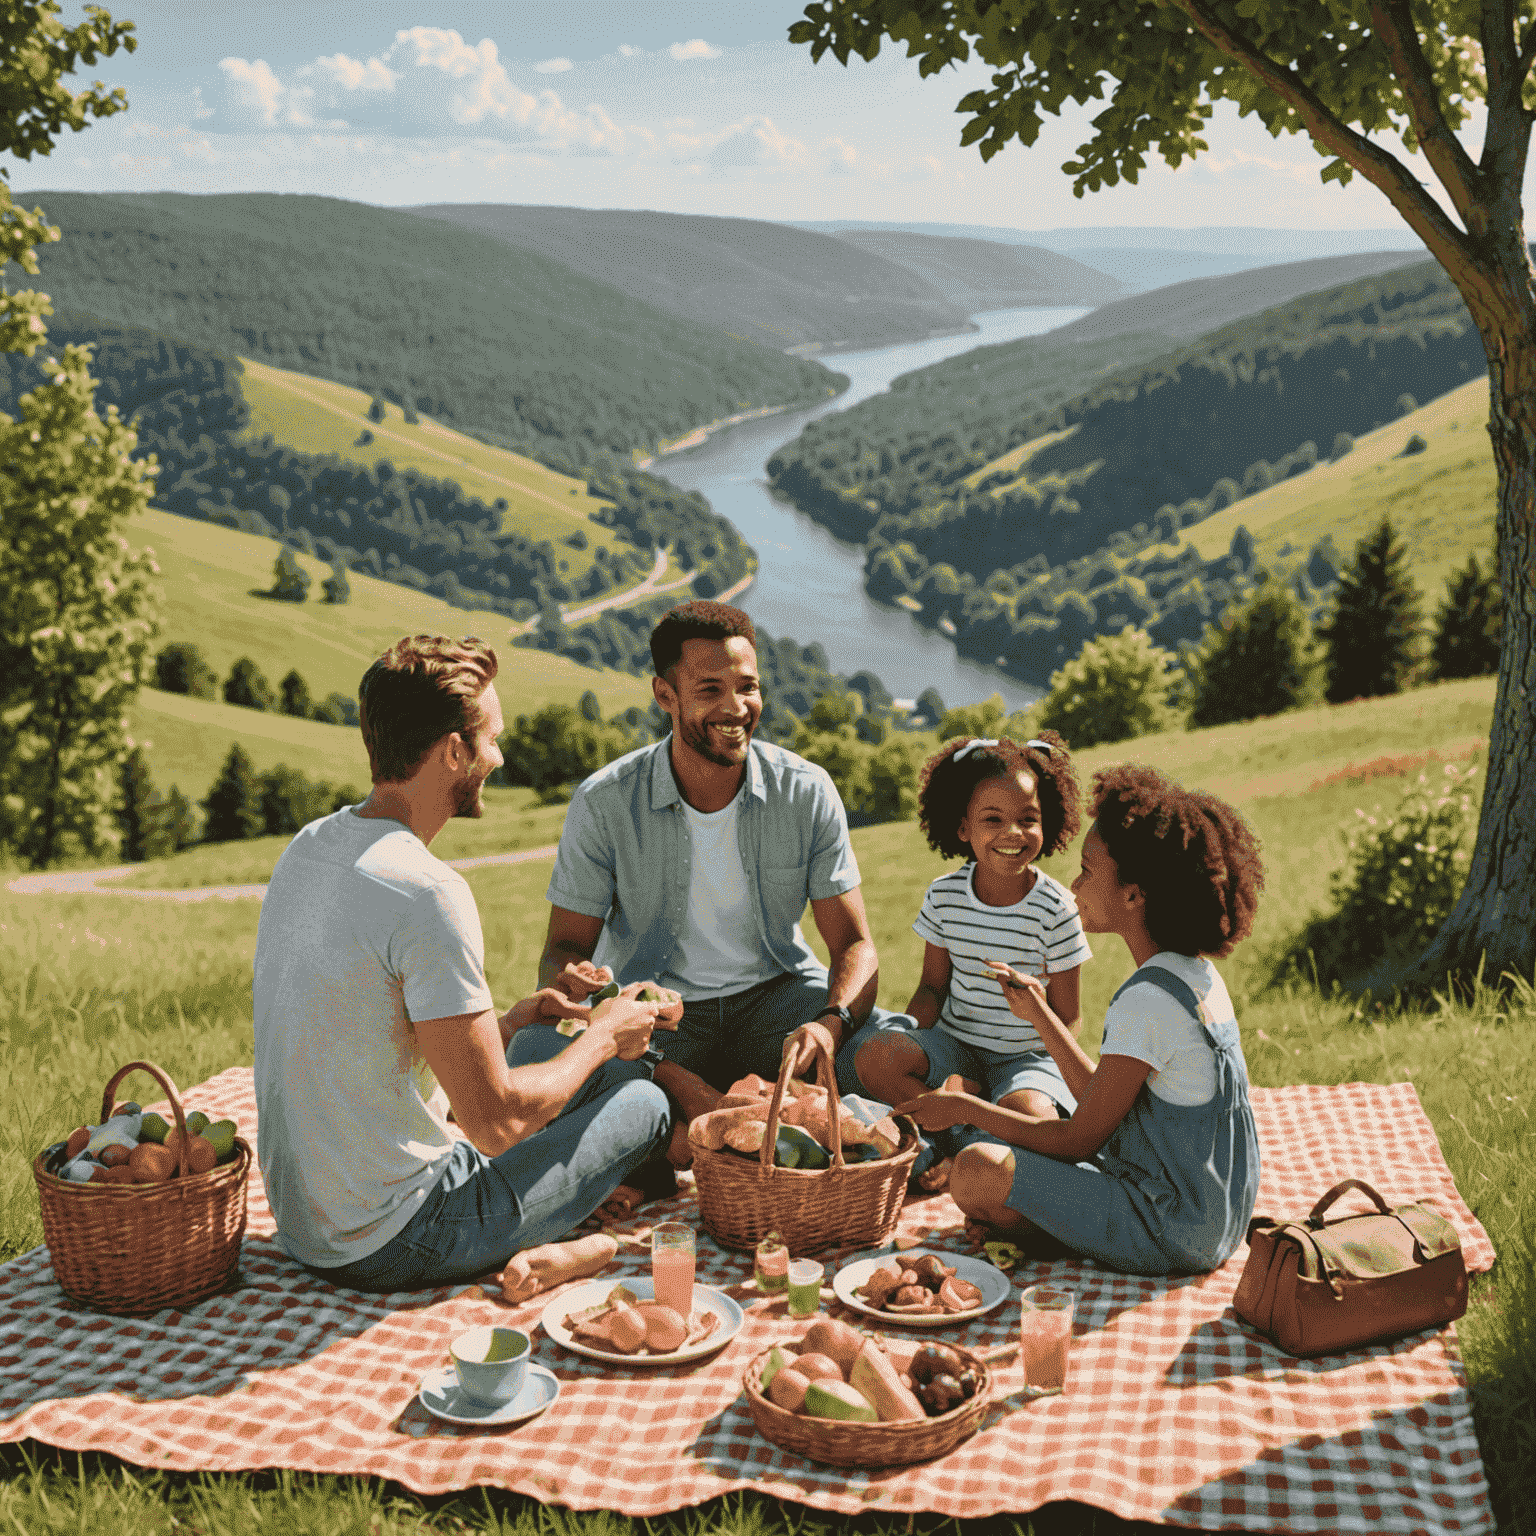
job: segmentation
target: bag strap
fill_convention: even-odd
[[[1325,1213],[1342,1195],[1352,1189],[1358,1190],[1370,1198],[1382,1215],[1392,1215],[1392,1210],[1377,1191],[1365,1181],[1355,1178],[1346,1178],[1329,1190],[1315,1205],[1306,1220],[1309,1227],[1315,1228],[1324,1224]]]
[[[1118,988],[1111,1000],[1111,1005],[1129,988],[1137,984],[1146,983],[1158,988],[1174,998],[1204,1027],[1206,1022],[1202,1015],[1200,1000],[1192,988],[1182,979],[1163,967],[1148,963],[1139,968]]]

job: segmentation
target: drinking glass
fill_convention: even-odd
[[[657,1301],[676,1310],[686,1319],[691,1315],[696,1259],[695,1236],[692,1228],[685,1223],[668,1222],[655,1225],[652,1230],[652,1267],[654,1296]]]
[[[825,1271],[822,1263],[807,1258],[790,1261],[788,1268],[788,1294],[787,1315],[794,1318],[806,1318],[816,1315],[820,1308],[820,1290]]]
[[[789,1250],[776,1233],[771,1232],[757,1244],[754,1263],[755,1279],[758,1290],[766,1294],[783,1294],[787,1289],[788,1282]]]
[[[1074,1292],[1048,1285],[1036,1285],[1023,1291],[1021,1306],[1021,1355],[1026,1395],[1033,1397],[1056,1395],[1064,1391],[1067,1376],[1069,1349],[1075,1306]]]

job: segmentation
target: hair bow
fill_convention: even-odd
[[[986,739],[978,738],[972,740],[955,752],[952,761],[957,763],[964,759],[970,752],[999,745],[999,739]]]

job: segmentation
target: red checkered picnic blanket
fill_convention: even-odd
[[[979,1433],[937,1463],[865,1473],[826,1468],[781,1451],[757,1433],[741,1392],[742,1369],[771,1342],[803,1332],[749,1285],[749,1261],[700,1238],[698,1278],[733,1294],[746,1310],[744,1327],[717,1356],[683,1367],[610,1366],[565,1352],[536,1326],[547,1296],[510,1308],[476,1284],[414,1295],[372,1296],[323,1284],[281,1253],[258,1176],[253,1172],[241,1287],[186,1310],[130,1321],[74,1307],[56,1287],[44,1247],[0,1267],[0,1442],[33,1438],[66,1449],[106,1451],[140,1465],[190,1471],[280,1468],[389,1477],[425,1494],[491,1484],[571,1507],[653,1516],[743,1488],[830,1511],[930,1511],[962,1518],[1028,1512],[1051,1500],[1078,1500],[1124,1517],[1206,1529],[1451,1533],[1490,1531],[1493,1521],[1453,1329],[1316,1361],[1294,1361],[1238,1325],[1230,1306],[1246,1249],[1212,1276],[1164,1281],[1123,1276],[1082,1261],[1021,1265],[1015,1284],[1049,1279],[1078,1293],[1069,1393],[1030,1403],[1022,1395],[1016,1352],[996,1365],[997,1391]],[[1259,1210],[1298,1216],[1340,1177],[1365,1177],[1392,1203],[1425,1198],[1457,1225],[1469,1269],[1492,1267],[1492,1244],[1458,1194],[1411,1084],[1254,1090],[1264,1163]],[[561,1380],[560,1398],[542,1415],[506,1430],[458,1428],[431,1418],[415,1399],[418,1384],[458,1331],[481,1322],[510,1322],[535,1332],[536,1358]],[[254,1136],[256,1115],[250,1070],[230,1069],[184,1097]],[[938,1247],[967,1247],[957,1207],[938,1195],[908,1204],[901,1228]],[[1013,1295],[993,1314],[939,1334],[982,1350],[1017,1336]],[[649,1208],[628,1225],[698,1215],[691,1184],[674,1201]],[[643,1249],[622,1250],[614,1278],[647,1272]]]

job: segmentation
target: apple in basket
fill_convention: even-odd
[[[776,1345],[768,1353],[759,1384],[763,1393],[780,1408],[798,1415],[861,1423],[916,1421],[946,1413],[972,1397],[980,1384],[976,1373],[955,1350],[943,1345],[925,1345],[908,1355],[897,1349],[888,1350],[838,1319],[818,1319],[799,1341]]]
[[[77,1126],[64,1143],[57,1175],[73,1183],[154,1183],[177,1177],[181,1133],[159,1113],[144,1113],[136,1102],[116,1104],[111,1115],[102,1124]],[[204,1112],[196,1110],[186,1116],[186,1159],[188,1174],[201,1174],[235,1158],[238,1127],[231,1118],[212,1122]]]

